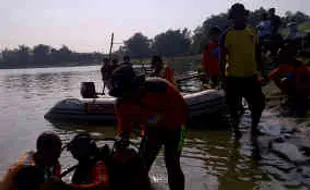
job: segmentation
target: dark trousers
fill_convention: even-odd
[[[168,129],[160,128],[154,127],[156,128],[151,128],[147,129],[143,138],[140,149],[140,153],[148,170],[150,170],[152,165],[158,154],[163,144],[165,149],[164,152],[165,162],[167,170],[168,176],[168,180],[169,186],[171,190],[184,190],[185,182],[185,178],[181,168],[180,162],[180,158],[182,150],[184,134],[184,128],[172,129]]]
[[[265,97],[263,93],[262,94],[262,89],[260,84],[257,80],[257,79],[257,76],[242,78],[236,77],[227,77],[226,80],[225,90],[226,94],[226,100],[229,107],[230,113],[233,118],[239,120],[238,112],[240,108],[240,100],[242,97],[245,98],[249,105],[249,108],[251,112],[252,126],[252,134],[256,133],[258,124],[261,117],[262,112],[265,107]],[[234,126],[235,128],[237,130],[237,126]]]
[[[218,75],[214,75],[210,77],[210,80],[213,88],[217,87],[219,85],[219,81],[220,77],[219,75],[217,76]]]

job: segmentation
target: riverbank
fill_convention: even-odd
[[[32,69],[41,68],[48,68],[65,67],[77,67],[88,66],[92,66],[101,65],[97,63],[82,63],[70,62],[68,63],[59,64],[53,65],[21,65],[0,65],[0,69],[29,69],[34,68]]]
[[[201,62],[202,56],[200,55],[197,55],[193,56],[176,57],[170,58],[164,58],[164,62],[172,61],[172,67],[178,72],[176,73],[183,72],[184,72],[192,68],[198,69],[201,68]],[[92,66],[100,66],[101,64],[102,63],[98,62],[80,63],[74,62],[69,62],[65,63],[61,63],[52,65],[47,64],[39,65],[0,65],[0,69],[25,69],[34,68],[32,69],[39,68],[43,68],[64,67],[71,67]],[[132,60],[133,65],[150,64],[151,60],[151,58],[146,58],[148,59],[136,59]],[[120,62],[121,64],[121,59]]]

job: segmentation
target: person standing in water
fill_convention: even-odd
[[[234,130],[237,137],[241,136],[238,126],[240,119],[238,115],[238,111],[240,106],[240,98],[243,97],[247,100],[251,113],[251,131],[252,137],[256,136],[258,132],[257,128],[265,105],[265,97],[262,91],[261,85],[258,79],[261,74],[261,54],[257,34],[256,36],[255,30],[247,26],[247,17],[249,13],[242,4],[236,3],[231,8],[228,15],[233,22],[233,27],[227,30],[222,36],[220,44],[221,64],[221,73],[224,75],[225,83],[226,100],[229,107],[230,113],[234,122],[233,123]]]
[[[145,79],[144,75],[140,75],[135,72],[131,66],[124,65],[116,69],[113,73],[110,80],[111,85],[110,95],[117,98],[116,107],[116,113],[118,124],[118,134],[124,142],[128,142],[130,133],[135,124],[141,125],[144,130],[143,137],[140,147],[140,154],[148,171],[149,171],[161,148],[164,144],[165,148],[164,156],[168,175],[168,182],[171,190],[184,190],[185,181],[183,172],[181,168],[180,161],[184,139],[184,133],[187,114],[187,104],[180,92],[170,83],[163,79],[159,78],[155,78]]]
[[[214,88],[218,87],[220,76],[219,57],[219,42],[221,33],[221,29],[219,27],[215,26],[209,30],[209,39],[210,39],[203,53],[203,69],[206,75],[206,76],[210,78],[212,88]]]
[[[164,65],[164,64],[161,57],[159,56],[153,56],[152,59],[151,66],[153,70],[153,71],[150,76],[155,77],[159,77],[165,79],[171,83],[174,84],[174,77],[173,70],[170,65],[171,64],[169,61],[167,65]]]
[[[108,77],[109,64],[109,60],[108,58],[104,58],[103,61],[103,63],[100,70],[102,76],[103,86],[102,94],[104,95],[105,93],[106,81],[107,81],[109,76]]]

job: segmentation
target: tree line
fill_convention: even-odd
[[[228,18],[228,13],[222,13],[217,15],[213,15],[209,17],[199,26],[192,32],[187,29],[188,28],[175,30],[170,29],[164,32],[157,35],[151,40],[140,32],[136,33],[131,37],[128,40],[124,41],[124,45],[119,48],[118,52],[123,54],[127,54],[134,58],[143,58],[148,57],[151,55],[156,54],[167,57],[181,56],[192,55],[200,54],[203,50],[208,40],[208,31],[211,27],[215,25],[219,27],[223,30],[227,29],[231,24],[230,20]],[[285,15],[281,18],[283,26],[284,28],[288,22],[295,22],[299,24],[310,21],[310,17],[304,13],[300,12],[293,13],[288,10]],[[268,12],[268,10],[261,8],[254,11],[251,11],[249,15],[248,20],[249,25],[254,27],[258,25],[261,20],[263,14]]]
[[[99,62],[103,55],[97,52],[91,53],[78,53],[71,50],[66,46],[64,44],[61,48],[57,49],[47,45],[40,44],[31,48],[25,45],[21,45],[17,48],[9,50],[10,49],[6,49],[1,52],[0,64],[0,68],[14,68],[21,67],[25,68],[30,67],[34,67],[57,66],[61,66],[70,64],[75,63],[79,65],[83,65],[94,64]]]
[[[140,32],[136,33],[126,41],[124,41],[124,45],[113,53],[123,55],[127,54],[133,58],[146,58],[156,54],[167,57],[194,55],[200,54],[203,50],[208,40],[208,31],[212,26],[216,25],[224,30],[230,26],[230,21],[227,13],[222,13],[217,15],[213,15],[209,17],[199,26],[194,31],[189,31],[187,28],[174,30],[170,29],[157,35],[152,40]],[[14,49],[6,49],[1,52],[0,61],[0,68],[34,67],[59,66],[74,64],[83,65],[87,65],[99,63],[104,55],[96,52],[92,53],[82,53],[74,52],[64,45],[58,49],[40,43],[32,48],[22,45]],[[302,12],[293,13],[289,11],[281,18],[284,27],[289,22],[293,21],[299,24],[309,21],[310,17]],[[255,27],[261,20],[262,15],[268,11],[261,7],[260,9],[250,12],[248,20],[249,24]]]

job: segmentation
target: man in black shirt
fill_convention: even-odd
[[[273,36],[277,35],[280,27],[281,27],[281,21],[280,17],[275,14],[275,8],[271,8],[270,10],[269,8],[269,18],[271,22],[271,31]]]

